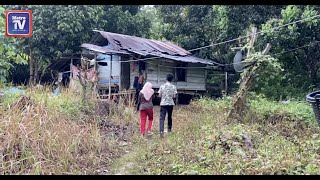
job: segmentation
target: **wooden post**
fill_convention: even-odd
[[[70,74],[70,78],[74,77],[73,76],[72,70],[73,60],[73,56],[72,54],[70,65],[70,72],[71,70]]]
[[[159,67],[160,61],[157,61],[157,84],[159,84],[159,80],[160,70],[160,65]]]
[[[247,94],[250,88],[253,81],[254,76],[259,69],[259,67],[261,63],[257,63],[261,61],[260,59],[256,59],[249,69],[245,70],[244,71],[241,75],[241,81],[238,92],[237,93],[234,97],[232,101],[232,107],[229,111],[227,115],[227,120],[230,120],[236,118],[240,118],[244,115],[244,111],[245,111],[247,107],[246,104],[246,100]],[[248,58],[254,49],[253,47],[255,42],[257,38],[257,28],[253,27],[251,36],[248,41],[248,51],[247,56]],[[272,46],[268,43],[265,49],[263,50],[262,55],[266,55],[269,51],[271,47]]]
[[[253,81],[255,75],[259,69],[260,65],[260,63],[255,62],[254,65],[247,70],[245,70],[244,74],[241,81],[238,92],[237,93],[234,97],[232,103],[232,107],[230,111],[228,112],[227,119],[228,120],[235,118],[239,118],[242,117],[246,107],[246,99],[247,93],[249,90]],[[271,44],[268,43],[265,49],[263,50],[262,55],[266,55],[269,51],[271,47]]]
[[[94,55],[94,71],[95,75],[93,85],[93,90],[94,96],[96,96],[98,91],[97,90],[97,52],[95,52]]]
[[[249,38],[249,46],[247,55],[248,57],[251,52],[251,48],[252,49],[255,42],[257,38],[257,33],[256,35],[257,29],[256,27],[253,27],[252,30],[251,38]]]
[[[97,58],[97,54],[98,53],[94,52],[94,70],[98,69],[97,68],[96,63]]]
[[[122,86],[122,77],[125,77],[121,74],[124,74],[122,73],[123,71],[122,64],[121,60],[122,60],[121,56],[118,56],[118,60],[120,68],[119,84],[119,92],[121,92],[123,87]]]
[[[175,104],[178,105],[179,105],[179,96],[180,95],[176,94],[175,99],[176,100]]]
[[[110,103],[111,99],[111,84],[112,70],[112,54],[109,56],[111,56],[110,61],[110,65],[109,80],[109,95],[108,98]]]
[[[227,95],[228,85],[228,73],[229,72],[225,71],[225,95]]]
[[[205,88],[207,91],[207,85],[208,73],[207,66],[209,65],[204,66],[206,67],[205,70]]]
[[[176,66],[175,68],[176,64],[174,61],[173,64],[174,68],[173,66],[174,74],[175,85],[178,86],[178,77],[177,70]]]

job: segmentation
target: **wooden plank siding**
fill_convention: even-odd
[[[177,63],[173,61],[164,61],[161,59],[156,59],[158,60],[153,60],[147,61],[146,68],[146,81],[152,83],[154,88],[159,88],[162,84],[166,82],[166,75],[169,73],[175,74],[175,70],[174,68],[166,67],[161,67],[163,66],[167,66],[176,67]],[[206,70],[202,69],[194,68],[195,69],[189,68],[191,69],[186,69],[186,81],[184,82],[178,82],[174,81],[173,84],[175,84],[177,88],[178,91],[185,91],[183,90],[190,91],[205,91],[206,89]],[[200,64],[188,63],[187,67],[204,67],[205,65]]]
[[[134,77],[139,75],[139,67],[137,63],[138,62],[130,62],[130,88],[134,89],[133,87]],[[133,60],[132,56],[130,59],[131,60]],[[134,66],[135,68],[132,67]],[[135,64],[137,65],[134,65]]]

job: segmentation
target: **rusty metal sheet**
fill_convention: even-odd
[[[165,41],[166,44],[171,46],[171,47],[180,51],[186,54],[191,55],[191,53],[190,52],[186,50],[181,47],[180,47],[173,43],[168,41]]]
[[[152,52],[158,51],[162,53],[166,53],[172,55],[178,55],[182,56],[191,55],[191,53],[178,46],[171,43],[163,42],[155,40],[151,40],[139,37],[125,35],[108,32],[100,31],[96,31],[98,32],[104,37],[108,39],[108,40],[115,49],[120,50],[120,49],[125,50],[143,51]]]
[[[174,60],[183,62],[194,63],[199,63],[203,64],[219,66],[223,66],[224,65],[211,60],[203,59],[192,56],[174,56],[163,54],[159,56],[161,56],[161,57]]]
[[[118,51],[126,51],[131,53],[138,54],[144,56],[152,56],[161,57],[173,60],[185,62],[196,63],[200,63],[210,65],[216,65],[221,66],[223,65],[214,61],[203,59],[195,57],[188,51],[171,42],[167,41],[166,42],[154,40],[147,39],[139,37],[113,33],[109,32],[93,30],[96,32],[98,32],[105,38],[106,38],[111,45],[113,50]]]
[[[131,54],[123,51],[119,51],[113,50],[108,48],[95,45],[91,44],[89,44],[85,43],[81,45],[81,47],[86,48],[86,49],[94,51],[105,54]]]
[[[178,55],[184,56],[189,55],[191,55],[191,53],[181,48],[177,48],[166,42],[157,41],[156,40],[154,44],[158,45],[168,52],[169,51],[178,52]],[[176,55],[176,53],[175,53],[169,53],[167,54]]]

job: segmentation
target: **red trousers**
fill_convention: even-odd
[[[151,132],[153,121],[153,109],[147,109],[145,110],[140,110],[140,132],[143,136],[145,133],[145,129],[147,116],[148,118],[148,132]]]

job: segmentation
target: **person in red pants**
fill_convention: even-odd
[[[138,99],[137,107],[137,111],[140,111],[140,132],[143,137],[145,134],[145,132],[146,120],[148,116],[148,126],[147,130],[148,132],[148,136],[150,136],[153,122],[153,105],[152,100],[154,97],[154,91],[152,88],[152,84],[149,82],[147,82],[143,87],[139,94]]]

